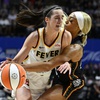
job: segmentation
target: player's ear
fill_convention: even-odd
[[[45,22],[48,23],[49,19],[48,17],[45,17]]]

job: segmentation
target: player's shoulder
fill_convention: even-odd
[[[39,36],[39,33],[44,29],[42,28],[38,28],[38,29],[30,33],[29,36],[33,38],[34,37],[35,38]]]
[[[71,33],[69,31],[65,30],[64,33],[65,36],[69,36],[72,37]]]
[[[61,28],[60,31],[62,33],[64,33],[64,35],[68,35],[71,36],[71,33],[64,28]]]
[[[70,32],[66,30],[64,30],[64,34],[63,37],[66,41],[66,38],[68,40],[72,40],[72,36]]]
[[[40,28],[38,28],[38,29],[32,32],[31,31],[31,35],[34,37],[38,37],[42,32],[43,34],[44,27]]]
[[[39,27],[37,31],[39,32],[43,32],[44,31],[44,27],[41,27],[40,29]]]

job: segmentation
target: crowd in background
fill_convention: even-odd
[[[19,4],[22,2],[26,5],[31,9],[33,9],[37,11],[39,11],[43,9],[45,7],[49,5],[56,4],[57,4],[63,7],[63,8],[67,14],[69,14],[74,11],[79,10],[81,10],[87,12],[91,16],[93,21],[93,25],[90,33],[89,38],[100,38],[100,33],[99,35],[100,29],[100,0],[0,0],[0,36],[22,36],[20,37],[26,36],[31,32],[29,31],[33,31],[35,29],[26,28],[21,26],[17,24],[15,20],[16,18],[17,13],[21,10],[23,9],[22,5]]]
[[[94,63],[96,64],[90,63],[88,65],[87,63],[84,67],[84,75],[86,79],[84,80],[86,80],[86,84],[84,88],[83,87],[83,91],[79,97],[80,99],[78,100],[99,100],[100,98],[100,63],[98,64]]]
[[[81,10],[87,12],[92,17],[93,23],[92,28],[89,35],[89,38],[100,38],[100,0],[0,0],[0,37],[4,36],[5,37],[24,37],[28,35],[31,31],[35,30],[34,28],[26,27],[28,28],[19,25],[17,24],[15,18],[16,20],[17,13],[23,9],[22,5],[20,5],[20,2],[24,3],[26,5],[31,9],[38,11],[42,10],[43,8],[49,5],[56,4],[57,4],[63,7],[64,11],[68,14],[69,14],[74,11],[79,10]],[[84,66],[84,75],[86,78],[86,85],[83,89],[82,93],[79,96],[79,100],[100,100],[100,64],[93,64],[91,63]],[[5,98],[0,100],[9,100],[12,98],[8,99],[6,98],[11,96],[11,95],[10,91],[7,90],[0,85],[0,98],[3,97]]]

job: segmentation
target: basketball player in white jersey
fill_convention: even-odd
[[[49,7],[45,9],[44,10],[44,11],[37,13],[33,11],[28,10],[30,9],[20,12],[18,15],[16,21],[20,24],[24,26],[29,26],[33,25],[35,26],[40,25],[45,19],[46,26],[35,31],[30,34],[26,39],[21,49],[18,53],[13,59],[14,62],[19,63],[30,64],[36,62],[43,62],[48,61],[54,57],[60,54],[63,49],[67,46],[70,45],[72,38],[70,32],[67,31],[62,28],[63,27],[63,23],[64,13],[61,7],[60,7],[56,5]],[[26,84],[24,84],[22,88],[18,89],[16,92],[16,100],[37,100],[45,91],[48,84],[49,76],[50,78],[51,71],[46,71],[48,72],[27,72],[27,79]]]

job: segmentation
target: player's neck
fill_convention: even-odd
[[[53,36],[58,34],[58,31],[53,30],[47,27],[45,29],[45,35],[48,36]]]

